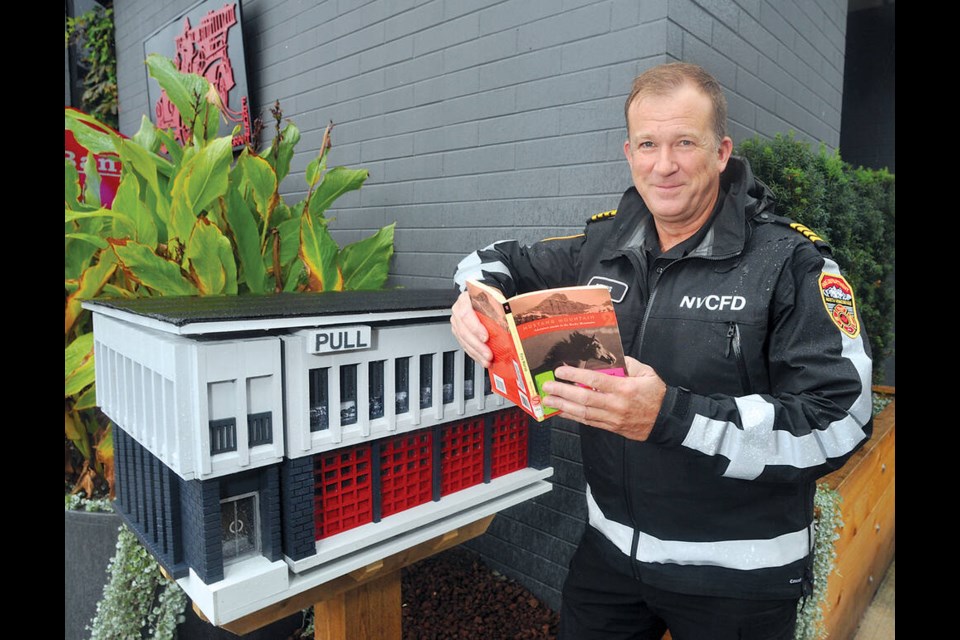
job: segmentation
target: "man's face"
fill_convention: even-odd
[[[726,166],[732,149],[732,140],[727,136],[717,145],[712,120],[713,111],[710,99],[688,83],[669,94],[646,96],[634,101],[628,111],[629,133],[623,149],[630,167],[634,184],[659,225],[682,226],[702,224],[712,211],[719,189],[719,176]]]

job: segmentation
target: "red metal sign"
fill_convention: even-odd
[[[176,36],[174,62],[179,71],[200,75],[207,79],[218,93],[227,119],[232,123],[242,123],[241,134],[234,137],[232,141],[234,147],[250,142],[251,126],[247,95],[241,96],[239,112],[230,108],[229,93],[237,84],[234,77],[234,68],[228,51],[229,31],[238,24],[236,2],[209,12],[201,18],[197,27],[192,26],[189,17],[184,17],[182,31]],[[187,128],[181,120],[177,110],[164,91],[155,105],[156,125],[160,128],[172,128],[176,139],[182,143],[186,140]]]
[[[100,180],[100,188],[99,192],[101,204],[104,208],[110,208],[116,193],[119,184],[121,171],[121,163],[118,156],[114,154],[94,154],[96,165]],[[80,184],[82,189],[86,181],[85,165],[89,151],[78,142],[72,132],[65,128],[65,159],[73,163],[78,172]],[[86,125],[101,131],[111,131],[118,135],[122,135],[106,125],[99,127],[92,125]],[[77,111],[71,107],[64,108]]]

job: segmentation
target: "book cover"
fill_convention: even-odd
[[[543,290],[515,296],[507,300],[498,289],[469,280],[467,284],[474,308],[488,332],[488,345],[493,352],[493,361],[489,369],[492,390],[521,407],[539,421],[558,413],[557,409],[541,404],[543,382],[554,379],[554,370],[563,364],[599,371],[610,375],[625,376],[626,366],[616,316],[608,288],[601,286],[578,286]]]

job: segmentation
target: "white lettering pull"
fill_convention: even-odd
[[[338,327],[308,333],[308,353],[322,353],[357,350],[369,348],[372,343],[371,337],[372,333],[370,326],[351,326],[349,327]]]

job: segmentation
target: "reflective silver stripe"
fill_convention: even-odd
[[[464,258],[458,263],[457,270],[454,276],[454,281],[459,287],[461,291],[466,290],[466,279],[482,280],[483,276],[482,272],[499,273],[509,276],[511,276],[509,269],[504,263],[498,261],[486,262],[482,262],[478,252],[473,252]],[[482,249],[486,251],[494,249],[497,243],[493,243]]]
[[[848,417],[841,420],[834,424],[851,420],[855,421],[862,426],[872,417],[872,360],[867,356],[864,346],[863,332],[855,338],[847,338],[843,340],[842,355],[853,363],[858,372],[861,384],[861,393],[849,411]],[[836,262],[830,259],[825,259],[823,271],[833,275],[842,275]],[[858,318],[861,322],[863,318]]]
[[[770,539],[732,540],[709,542],[692,542],[661,540],[640,531],[636,559],[642,562],[717,566],[740,570],[749,570],[778,567],[803,559],[808,554],[808,546],[813,534],[813,524],[806,528]],[[586,492],[589,520],[589,524],[600,532],[622,552],[629,556],[633,533],[631,527],[608,519],[603,515],[588,486]]]
[[[862,334],[852,339],[842,336],[842,356],[851,362],[857,371],[861,387],[860,394],[844,417],[828,424],[825,429],[814,429],[809,433],[798,436],[783,430],[774,430],[775,411],[772,404],[758,394],[735,398],[741,421],[741,429],[734,423],[715,420],[697,414],[682,445],[709,455],[722,455],[731,461],[723,476],[750,480],[757,478],[767,465],[782,465],[797,468],[810,468],[824,463],[827,458],[843,456],[866,437],[863,427],[869,419],[872,412],[871,386],[872,364],[865,351]],[[822,271],[840,276],[839,268],[833,260],[826,260]]]
[[[588,510],[588,523],[598,530],[624,554],[629,557],[632,543],[633,533],[632,527],[607,519],[593,497],[591,489],[588,483],[585,491]]]

